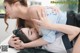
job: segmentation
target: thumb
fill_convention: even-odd
[[[33,22],[39,25],[43,24],[42,23],[41,21],[36,19],[32,19]]]

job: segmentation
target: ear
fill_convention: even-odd
[[[13,4],[17,7],[21,5],[20,2],[16,2]]]

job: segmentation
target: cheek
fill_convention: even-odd
[[[13,15],[13,9],[12,11],[9,7],[9,9],[6,9],[6,13],[10,16],[12,17]]]
[[[10,8],[6,8],[6,12],[9,14],[11,14],[11,9]]]
[[[38,39],[38,35],[37,34],[33,34],[32,36],[31,34],[31,37],[33,40]]]
[[[10,12],[13,16],[16,15],[16,11],[14,7],[13,6],[10,10]]]
[[[12,8],[8,6],[8,8],[7,8],[10,13],[12,10]]]
[[[10,15],[13,19],[16,18],[16,13],[13,9],[10,13]]]

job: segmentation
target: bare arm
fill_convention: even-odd
[[[73,39],[74,35],[76,35],[80,32],[80,28],[72,26],[66,25],[61,26],[63,25],[61,24],[54,24],[52,25],[51,25],[49,29],[53,30],[57,30],[62,32],[67,33],[70,35],[73,35],[68,37],[70,38],[71,41]],[[38,39],[33,41],[29,43],[25,43],[24,46],[26,48],[35,47],[40,46],[42,46],[49,43],[41,38]],[[73,37],[71,38],[69,37]]]
[[[49,27],[49,29],[54,30],[60,31],[64,33],[69,34],[69,35],[78,33],[80,30],[80,28],[73,26],[61,24],[51,24]]]
[[[44,10],[42,11],[41,10],[37,10],[35,13],[33,12],[34,13],[34,17],[38,17],[39,19],[36,19],[35,18],[31,20],[36,24],[39,25],[40,27],[42,26],[43,27],[47,28],[47,29],[50,29],[50,30],[56,30],[68,34],[68,35],[77,34],[80,31],[80,28],[74,26],[70,26],[70,25],[64,25],[64,24],[51,24],[50,21],[46,18],[46,15],[45,15]],[[56,11],[57,13],[61,11],[59,10],[58,7]],[[52,8],[54,9],[53,7]],[[55,8],[56,9],[56,8]],[[36,14],[37,14],[37,15]],[[36,15],[36,16],[35,16]]]
[[[67,25],[59,24],[53,24],[49,23],[47,19],[46,20],[45,16],[41,16],[41,12],[42,13],[41,11],[37,12],[39,16],[38,18],[40,19],[39,21],[35,15],[36,13],[33,12],[32,18],[34,16],[33,20],[31,20],[35,22],[35,24],[39,24],[39,25],[47,28],[47,29],[60,31],[67,34],[72,35],[73,34],[77,34],[80,30],[78,27],[71,26]],[[38,39],[29,43],[26,43],[22,45],[26,48],[27,48],[41,46],[49,43],[47,42],[41,38]],[[32,12],[32,11],[31,10],[31,12]],[[30,15],[31,15],[31,14],[30,13]]]
[[[72,53],[80,53],[80,35],[79,35],[76,42],[74,46],[73,51]]]
[[[80,29],[78,27],[70,26],[69,25],[64,25],[64,24],[52,24],[48,22],[48,20],[45,18],[46,16],[41,16],[41,13],[42,13],[41,11],[37,11],[38,14],[38,16],[37,15],[35,16],[36,12],[35,13],[33,12],[33,16],[34,16],[33,20],[35,22],[35,24],[39,24],[40,26],[46,27],[47,29],[50,29],[50,30],[57,30],[57,31],[60,31],[69,35],[78,34],[79,31],[80,31]],[[37,47],[37,46],[41,46],[47,44],[48,42],[44,41],[42,38],[38,39],[29,43],[24,44],[25,47],[29,48],[29,47]],[[37,19],[38,17],[40,20]],[[32,11],[31,11],[32,12]],[[44,13],[43,13],[44,14]],[[31,15],[31,14],[30,14]],[[38,16],[39,16],[39,17]]]
[[[25,43],[23,46],[26,48],[37,47],[38,46],[42,46],[46,44],[47,44],[49,43],[41,38],[38,39],[29,43]]]

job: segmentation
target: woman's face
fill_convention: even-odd
[[[28,39],[33,41],[34,40],[38,39],[39,37],[39,36],[37,32],[34,28],[24,28],[20,29],[22,30],[24,34],[28,37]]]
[[[17,8],[14,4],[10,5],[6,2],[4,5],[5,5],[5,10],[7,14],[10,18],[14,18],[13,19],[17,17],[17,13],[18,9]]]

